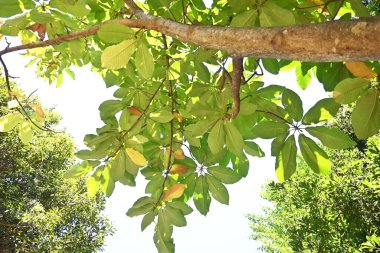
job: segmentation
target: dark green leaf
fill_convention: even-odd
[[[227,188],[217,179],[211,176],[207,175],[206,174],[207,183],[208,181],[209,190],[214,199],[215,199],[221,203],[227,205],[229,204],[229,196]]]
[[[300,98],[296,93],[291,90],[287,89],[285,89],[282,94],[282,103],[283,105],[286,110],[295,121],[299,121],[301,120],[303,115],[303,111],[302,102]]]
[[[276,166],[275,164],[277,178],[278,178],[280,182],[284,182],[285,180],[289,179],[296,170],[296,165],[297,147],[295,141],[294,135],[291,135],[285,142],[278,154],[277,153],[276,160]]]
[[[233,170],[226,167],[218,166],[212,166],[214,167],[210,167],[207,169],[208,173],[209,173],[218,179],[223,183],[228,184],[232,184],[238,182],[241,178],[242,177]]]

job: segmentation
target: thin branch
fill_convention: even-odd
[[[279,115],[276,114],[272,112],[261,110],[256,110],[256,112],[259,112],[269,114],[276,117],[280,119],[286,123],[294,127],[296,127],[296,125],[295,125],[291,122],[287,120]]]
[[[234,56],[232,57],[233,67],[233,71],[232,82],[230,83],[231,87],[232,97],[234,101],[234,110],[230,116],[231,119],[234,119],[239,114],[240,110],[240,87],[242,83],[243,70],[243,58]]]

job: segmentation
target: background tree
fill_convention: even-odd
[[[36,66],[38,75],[61,85],[64,73],[74,76],[70,66],[92,64],[92,69],[102,76],[107,86],[118,85],[114,99],[103,102],[99,108],[104,125],[93,134],[86,135],[84,140],[88,148],[76,154],[85,161],[67,172],[67,176],[86,176],[88,191],[92,197],[100,189],[110,197],[117,181],[134,187],[136,175],[142,174],[147,180],[146,195],[137,200],[126,215],[133,216],[143,215],[142,230],[155,223],[154,241],[159,252],[174,252],[173,226],[186,226],[186,217],[192,210],[187,203],[191,198],[197,210],[204,215],[208,213],[212,198],[224,204],[229,204],[228,190],[225,185],[235,183],[247,175],[249,168],[248,155],[263,156],[261,149],[253,140],[257,138],[273,139],[271,154],[276,157],[276,173],[280,181],[288,180],[296,170],[298,150],[310,168],[317,173],[328,175],[331,169],[331,163],[325,151],[318,146],[310,136],[317,138],[327,147],[341,149],[356,145],[351,139],[336,128],[327,127],[324,122],[335,115],[340,105],[357,101],[351,119],[354,131],[360,140],[378,133],[380,126],[380,112],[378,74],[380,70],[380,18],[375,16],[378,1],[367,1],[365,6],[360,0],[323,0],[319,1],[291,0],[216,0],[212,1],[192,0],[148,0],[136,3],[132,0],[45,0],[41,1],[29,0],[1,0],[0,17],[6,18],[0,30],[3,35],[18,37],[22,44],[15,46],[5,43],[5,48],[0,51],[0,58],[8,84],[12,74],[4,60],[7,54],[22,50],[32,58],[30,65]],[[295,92],[280,85],[267,85],[260,79],[264,69],[275,75],[282,70],[294,70],[300,87],[306,89],[313,74],[322,83],[326,91],[333,91],[333,98],[322,99],[304,114],[301,98]],[[12,112],[0,119],[0,130],[19,124],[34,124],[27,111]],[[15,100],[21,107],[28,106],[24,101],[18,101],[9,86],[10,101]]]
[[[55,133],[47,131],[38,131],[33,129],[34,135],[28,144],[21,143],[25,136],[20,137],[16,132],[0,133],[0,252],[94,252],[102,249],[105,237],[112,232],[110,224],[102,213],[105,206],[105,198],[98,194],[94,199],[88,198],[83,180],[63,180],[63,173],[74,161],[73,153],[74,149],[72,138],[63,133]],[[0,86],[0,116],[8,114],[8,96],[6,87]],[[44,113],[46,125],[53,126],[59,123],[59,117],[49,110]],[[30,103],[42,113],[42,109],[38,106],[35,98],[29,98]],[[16,92],[22,97],[21,90]],[[20,124],[21,132],[24,127]],[[32,111],[32,108],[25,108]]]
[[[300,161],[302,169],[298,170],[292,178],[284,183],[271,183],[266,186],[263,193],[264,198],[274,205],[265,208],[263,215],[250,215],[251,227],[253,231],[252,238],[262,242],[261,250],[267,252],[379,252],[380,244],[375,240],[380,233],[380,208],[378,204],[380,200],[379,182],[380,172],[380,137],[376,136],[367,141],[364,150],[362,141],[355,149],[329,152],[333,165],[331,176],[327,177],[322,177],[312,173],[304,162]],[[350,108],[344,108],[343,113],[338,114],[335,124],[346,130],[353,129],[348,123]]]

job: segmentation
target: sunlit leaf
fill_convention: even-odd
[[[116,45],[107,47],[103,52],[101,58],[102,66],[109,69],[119,69],[127,66],[128,62],[129,62],[130,58],[135,51],[136,45],[136,40],[134,39],[130,39],[122,42]]]
[[[276,175],[279,181],[283,182],[288,179],[292,176],[296,170],[296,166],[297,148],[295,141],[294,135],[290,135],[292,136],[288,137],[276,157],[276,166],[275,164],[276,171]]]
[[[319,101],[312,107],[307,111],[303,118],[302,123],[307,124],[313,124],[326,120],[330,119],[335,116],[338,111],[340,107],[340,105],[332,98],[326,98]]]
[[[334,128],[330,128],[322,126],[318,126],[314,127],[310,127],[306,128],[306,131],[312,135],[320,140],[324,146],[335,149],[343,149],[351,147],[357,144],[355,143],[357,142],[352,141],[347,135],[343,133],[338,129]]]
[[[334,97],[335,101],[341,104],[347,104],[355,101],[359,96],[363,94],[365,90],[369,85],[370,84],[368,80],[361,78],[348,78],[338,83],[334,90],[333,95],[333,99]]]
[[[164,201],[170,201],[170,200],[178,198],[182,196],[184,192],[186,186],[183,184],[174,184],[164,193],[163,198]]]
[[[327,154],[311,139],[300,133],[299,138],[299,144],[301,152],[302,155],[305,161],[310,167],[313,171],[319,174],[326,175],[330,174],[331,167],[331,163]]]
[[[346,62],[345,64],[347,68],[354,76],[358,77],[371,79],[377,76],[377,74],[373,71],[363,62]]]
[[[144,166],[148,163],[147,162],[144,156],[138,151],[132,148],[126,148],[126,152],[129,157],[132,161],[134,163],[139,166]]]
[[[23,121],[23,116],[19,113],[12,113],[4,116],[0,117],[0,132],[6,132],[10,131],[20,123]]]
[[[206,175],[206,179],[208,183],[209,189],[210,192],[214,199],[215,199],[221,203],[224,204],[228,205],[229,203],[229,194],[227,189],[220,181],[213,177],[208,175]]]

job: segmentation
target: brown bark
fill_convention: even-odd
[[[188,43],[194,44],[204,48],[224,50],[231,55],[242,57],[249,56],[317,62],[350,61],[357,61],[380,60],[380,17],[375,17],[350,21],[333,21],[319,24],[305,25],[297,25],[285,27],[251,28],[239,28],[212,26],[188,25],[143,13],[136,8],[136,19],[111,20],[82,31],[78,31],[71,34],[63,35],[55,39],[12,47],[0,51],[0,55],[15,51],[59,44],[66,41],[91,36],[97,32],[101,26],[107,23],[118,23],[135,28],[141,28],[154,30]]]

